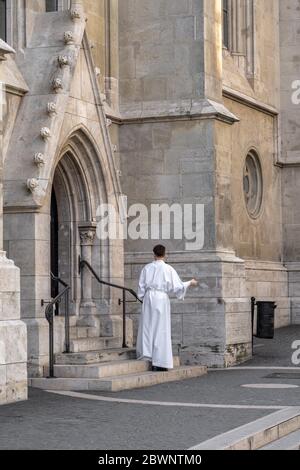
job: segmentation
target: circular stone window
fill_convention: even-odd
[[[244,188],[244,194],[247,210],[251,218],[255,218],[258,216],[262,205],[263,187],[262,172],[260,162],[258,156],[255,151],[250,151],[247,156],[244,168],[243,184]]]

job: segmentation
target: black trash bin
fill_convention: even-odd
[[[275,311],[277,307],[275,302],[256,301],[257,309],[257,333],[255,337],[265,339],[274,339]]]

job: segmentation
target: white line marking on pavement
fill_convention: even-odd
[[[189,403],[171,402],[151,401],[131,399],[125,399],[93,395],[86,394],[77,392],[65,391],[54,391],[48,390],[47,393],[50,393],[75,398],[114,403],[121,403],[154,406],[178,407],[195,408],[208,408],[231,409],[237,409],[260,410],[280,410],[289,407],[289,405],[282,406],[262,405],[239,405],[223,404],[209,404]]]
[[[248,384],[242,385],[240,386],[246,388],[259,389],[292,389],[299,388],[299,386],[298,385],[286,384],[268,384],[264,383],[266,384]]]
[[[288,367],[282,366],[284,367],[278,366],[279,367],[273,366],[262,366],[258,367],[252,366],[235,366],[237,367],[221,368],[208,368],[208,371],[212,372],[223,371],[235,371],[256,370],[283,370],[298,371],[300,374],[300,367]]]
[[[258,434],[266,432],[267,430],[275,427],[294,418],[298,418],[300,415],[300,407],[286,407],[285,409],[268,415],[226,432],[192,447],[187,450],[223,450],[238,442],[254,436]]]

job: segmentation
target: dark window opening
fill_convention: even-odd
[[[229,1],[227,0],[222,0],[222,13],[223,33],[223,46],[229,49]]]
[[[6,41],[6,0],[0,0],[0,38],[5,41]]]
[[[58,211],[57,201],[54,189],[52,190],[51,205],[51,271],[54,275],[54,276],[58,277],[59,271],[58,243],[58,232],[59,228]],[[52,280],[51,285],[51,297],[54,298],[59,294],[59,288],[58,283]]]
[[[58,11],[58,0],[46,0],[46,12],[49,12]]]

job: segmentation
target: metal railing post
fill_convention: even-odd
[[[51,305],[51,315],[49,318],[49,368],[49,378],[54,378],[54,312],[53,314],[54,305]]]
[[[65,353],[70,353],[70,324],[69,305],[69,288],[66,292],[65,299]]]
[[[101,285],[105,285],[115,289],[122,290],[122,299],[119,300],[119,305],[123,302],[123,336],[122,340],[123,348],[127,348],[126,339],[126,303],[131,302],[126,300],[126,294],[127,292],[136,299],[132,302],[137,302],[143,303],[138,297],[135,291],[132,289],[105,281],[101,280],[95,271],[92,267],[87,261],[82,259],[79,256],[79,274],[84,267],[88,268],[95,278]]]
[[[126,340],[126,292],[127,291],[123,290],[123,343],[122,347],[125,348],[127,347]]]
[[[252,336],[252,354],[253,356],[254,348],[254,329],[254,319],[255,313],[256,299],[257,298],[253,297],[251,299],[251,318]]]
[[[45,313],[46,318],[49,324],[49,374],[48,378],[55,378],[54,373],[54,307],[58,305],[62,298],[65,297],[65,347],[67,354],[70,350],[70,326],[69,303],[69,295],[70,287],[65,282],[60,279],[56,277],[51,273],[51,276],[53,280],[61,284],[64,288],[62,292],[54,299],[49,302],[42,300],[42,306],[46,303],[48,303]]]

